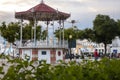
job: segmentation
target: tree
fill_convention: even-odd
[[[118,31],[118,35],[120,38],[120,20],[117,20]]]
[[[80,39],[84,39],[93,40],[95,35],[94,36],[94,32],[93,29],[89,28],[86,28],[86,29],[79,31],[79,37]]]
[[[119,35],[117,34],[118,32],[118,27],[116,22],[111,18],[107,15],[99,15],[101,14],[97,15],[94,21],[93,22],[94,26],[93,29],[95,36],[94,41],[99,42],[97,43],[102,43],[100,42],[104,43],[105,47],[104,45],[105,51],[105,55],[106,53],[106,52],[107,48],[106,50],[107,44],[110,44],[113,38],[114,40],[115,36]]]
[[[75,39],[79,39],[78,38],[79,29],[75,26],[73,27],[69,27],[71,28],[64,29],[64,38],[65,40],[69,40],[69,35],[72,35],[72,39],[77,40]],[[59,29],[57,30],[56,30],[54,34],[55,34],[55,38],[56,36],[59,40],[60,38],[60,34],[62,39],[63,39],[63,29]]]
[[[12,22],[7,25],[4,21],[1,26],[0,24],[0,26],[1,36],[7,40],[8,42],[13,43],[16,41],[14,40],[20,40],[20,23],[18,22],[14,22],[16,23]],[[31,40],[32,37],[33,39],[33,31],[31,23],[29,24],[24,24],[23,31],[23,35],[22,37],[23,41],[23,45],[27,40]],[[38,40],[47,38],[46,37],[46,33],[44,30],[42,33],[41,26],[37,26],[36,29],[36,39]]]
[[[47,30],[43,30],[41,34],[41,40],[45,40],[47,36]]]
[[[23,43],[24,43],[29,40],[32,39],[33,39],[34,35],[34,29],[32,29],[32,25],[28,24],[26,24],[24,28],[23,26],[23,34],[22,39],[23,37]],[[39,40],[40,40],[42,33],[41,26],[37,26],[36,29],[36,39]]]
[[[19,27],[19,23],[14,23],[12,22],[7,25],[6,24],[4,21],[0,27],[1,32],[1,36],[3,36],[8,42],[13,43],[17,37],[19,40],[19,33],[20,35]]]

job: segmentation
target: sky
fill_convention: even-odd
[[[71,23],[68,23],[72,20],[74,20],[77,22],[74,25],[78,27],[79,29],[92,28],[93,26],[93,21],[95,18],[97,14],[109,15],[109,16],[115,20],[120,19],[120,10],[119,8],[120,4],[120,0],[44,0],[44,3],[50,6],[55,9],[59,9],[57,10],[65,12],[68,13],[72,14],[70,18],[66,20],[65,25],[66,28],[71,26]],[[13,21],[17,21],[18,20],[14,18],[14,16],[15,12],[24,11],[25,11],[38,4],[42,1],[40,0],[0,0],[0,24],[4,21],[9,23],[9,22]]]

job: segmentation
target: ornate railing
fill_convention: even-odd
[[[55,42],[51,41],[51,43],[49,40],[49,44],[45,39],[44,41],[42,40],[40,41],[38,41],[35,43],[31,41],[29,41],[21,45],[18,45],[18,48],[68,48],[68,41],[64,41],[64,43],[61,41],[62,42],[56,41],[57,42],[53,41]]]

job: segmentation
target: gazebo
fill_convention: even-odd
[[[15,17],[16,19],[20,19],[21,21],[20,37],[20,46],[18,47],[21,59],[22,57],[24,60],[26,55],[29,56],[29,60],[46,60],[48,64],[49,63],[54,63],[58,60],[63,60],[64,58],[64,50],[69,47],[65,45],[64,34],[64,21],[71,16],[69,15],[71,14],[66,13],[56,10],[49,6],[44,3],[43,0],[41,2],[41,3],[33,7],[26,11],[18,12],[15,13]],[[62,46],[61,44],[59,45],[53,45],[55,44],[51,45],[49,43],[48,32],[48,28],[50,21],[59,21],[59,25],[61,28],[61,25],[63,29],[63,33],[62,36],[63,34]],[[22,29],[23,25],[22,24],[23,20],[33,20],[34,22],[34,45],[30,46],[31,45],[27,46],[23,46],[22,43]],[[37,43],[36,45],[37,40],[36,42],[36,31],[37,21],[46,21],[47,28],[47,32],[46,45],[43,46],[41,43]]]

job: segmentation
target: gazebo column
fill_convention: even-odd
[[[46,25],[47,23],[47,45],[49,45],[49,40],[48,29],[49,21],[47,21]]]
[[[36,28],[37,24],[36,17],[34,14],[34,46],[36,46]]]
[[[21,19],[20,24],[21,25],[20,30],[20,47],[22,47],[22,31],[23,23],[22,25],[23,19]]]
[[[37,21],[36,17],[37,19],[36,14],[36,13],[33,7],[31,10],[33,18],[34,24],[34,46],[36,46],[36,31]]]
[[[63,49],[65,46],[64,35],[64,20],[62,20],[63,26]]]
[[[53,28],[53,48],[54,46],[54,19],[52,24]]]
[[[61,20],[59,20],[59,31],[60,29],[59,34],[60,41],[59,44],[61,48],[62,46],[62,28],[63,28],[61,24]]]

